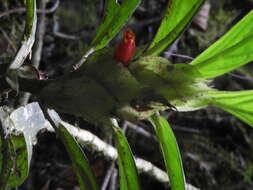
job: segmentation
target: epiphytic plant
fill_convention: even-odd
[[[172,189],[184,190],[185,186],[184,174],[179,151],[173,132],[165,119],[157,115],[158,110],[174,109],[178,111],[191,111],[211,105],[222,109],[236,116],[253,127],[253,90],[234,92],[219,91],[207,85],[212,79],[239,67],[253,60],[253,11],[250,12],[226,34],[196,58],[188,64],[172,63],[158,55],[167,47],[172,44],[188,25],[204,0],[170,0],[164,17],[153,41],[144,47],[137,48],[133,59],[132,55],[135,51],[135,45],[131,47],[130,56],[125,54],[124,45],[119,45],[115,52],[115,48],[104,48],[119,31],[134,11],[141,0],[124,0],[121,5],[114,0],[106,0],[106,10],[103,22],[99,27],[89,49],[78,64],[78,68],[74,71],[57,79],[40,80],[27,77],[35,71],[22,66],[24,60],[30,52],[33,44],[36,25],[35,0],[26,0],[27,13],[26,28],[22,45],[15,58],[6,71],[5,76],[9,84],[16,90],[27,91],[38,97],[43,109],[43,113],[63,142],[74,165],[81,189],[99,189],[85,157],[74,138],[70,134],[60,120],[56,118],[52,111],[48,112],[47,108],[81,117],[94,125],[98,125],[102,127],[109,126],[114,135],[116,148],[119,156],[118,161],[120,176],[120,189],[141,189],[135,164],[130,148],[122,131],[115,122],[115,118],[133,121],[147,119],[153,124],[161,149]],[[11,118],[5,108],[1,107],[1,125],[0,189],[16,186],[22,183],[27,176],[31,152],[29,134],[26,129],[22,128],[23,135],[19,136],[15,132],[20,130],[16,126],[10,127],[15,118]],[[133,33],[129,31],[124,35],[130,34],[133,38]],[[17,175],[17,169],[22,175]],[[27,144],[26,148],[23,136]],[[17,151],[22,152],[16,155]]]

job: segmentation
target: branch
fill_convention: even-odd
[[[20,7],[22,8],[17,8],[10,10],[7,11],[0,14],[0,18],[8,16],[15,13],[24,13],[26,12],[26,8],[24,7]],[[55,12],[59,5],[59,0],[56,0],[54,5],[49,9],[39,9],[38,8],[37,13],[41,14],[45,13],[43,14],[49,14]]]

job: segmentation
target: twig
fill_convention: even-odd
[[[112,175],[115,168],[115,161],[113,161],[108,170],[106,174],[105,178],[103,182],[103,184],[101,188],[101,190],[106,190],[106,189],[108,185]]]
[[[79,37],[72,35],[66,34],[59,31],[60,29],[59,19],[57,15],[54,15],[53,20],[53,34],[57,37],[70,40],[78,40],[79,38]]]
[[[117,169],[114,168],[111,180],[110,187],[109,189],[112,190],[117,190],[117,183],[118,173]]]
[[[167,58],[168,59],[171,55],[171,53],[179,51],[178,50],[178,45],[180,38],[176,39],[170,47],[168,47],[167,52],[166,50],[164,54],[165,58]]]
[[[136,133],[138,133],[146,137],[147,138],[157,139],[156,138],[153,134],[152,134],[141,127],[135,124],[128,121],[125,121],[124,124],[126,125],[130,128],[136,131]]]
[[[253,78],[252,78],[245,76],[240,75],[230,72],[228,73],[227,74],[235,78],[237,78],[242,80],[253,81]]]
[[[0,14],[0,18],[7,16],[14,13],[22,13],[26,11],[26,8],[22,7],[23,8],[17,8],[10,10],[7,11]]]
[[[22,13],[26,12],[26,8],[24,7],[20,7],[22,8],[17,8],[10,10],[7,11],[0,14],[0,18],[8,16],[15,13]],[[55,4],[49,9],[39,9],[38,8],[37,13],[42,14],[49,14],[55,12],[56,8],[57,9],[59,5],[59,0],[55,0]]]
[[[12,42],[11,40],[6,33],[1,27],[0,30],[3,34],[3,35],[14,51],[16,52],[17,50],[15,46]]]
[[[72,35],[67,34],[60,32],[54,32],[54,35],[57,37],[70,40],[78,40],[79,38],[79,37]]]
[[[200,131],[199,130],[187,127],[180,126],[178,125],[172,124],[172,127],[173,129],[181,132],[190,133],[200,134]]]
[[[190,60],[193,60],[194,58],[190,56],[184,55],[183,54],[171,53],[165,52],[164,54],[167,56],[171,56],[178,57]]]
[[[173,52],[177,52],[178,47],[177,49],[177,47],[180,39],[179,37],[168,49],[168,50],[164,52],[164,57],[168,59],[169,58],[172,56],[173,57],[177,57],[189,60],[193,60],[194,58],[190,56],[176,53]]]

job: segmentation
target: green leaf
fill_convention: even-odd
[[[140,182],[139,184],[138,174],[134,159],[129,145],[125,136],[120,128],[116,126],[113,126],[116,147],[118,151],[118,159],[120,178],[120,189],[123,190],[140,190]]]
[[[6,107],[0,107],[0,136],[1,134],[0,144],[0,190],[4,189],[7,187],[15,187],[22,184],[28,175],[29,165],[29,158],[28,151],[29,145],[26,144],[25,137],[20,133],[23,133],[19,131],[20,135],[12,134],[14,129],[16,129],[14,124],[10,117],[10,110]],[[16,130],[16,134],[17,132],[19,130]]]
[[[80,187],[81,190],[97,190],[99,189],[95,179],[95,177],[92,171],[88,161],[86,157],[78,143],[76,142],[75,138],[73,138],[66,128],[65,128],[59,121],[57,129],[56,127],[57,133],[65,146],[70,157],[78,179]]]
[[[27,177],[28,175],[28,159],[25,140],[24,141],[24,136],[20,135],[19,136],[11,135],[7,136],[9,137],[3,138],[1,139],[0,148],[1,152],[0,159],[1,166],[0,167],[0,188],[1,190],[6,188],[7,187],[15,187],[21,185]]]
[[[26,14],[26,22],[25,33],[25,37],[29,38],[30,34],[31,36],[33,32],[33,25],[37,22],[34,20],[38,19],[36,17],[36,1],[34,0],[26,0],[25,4],[26,6],[27,11]]]
[[[157,55],[161,53],[165,48],[172,44],[183,31],[190,22],[204,1],[205,0],[170,0],[165,14],[157,33],[155,37],[145,53],[145,55]]]
[[[25,139],[23,135],[15,136],[16,135],[11,135],[9,138],[10,145],[11,157],[9,158],[12,163],[13,161],[10,176],[8,182],[7,187],[15,187],[21,185],[27,177],[28,175],[28,156],[26,144]]]
[[[220,91],[211,91],[207,94],[214,99],[211,100],[211,104],[232,114],[251,126],[253,127],[253,90],[247,90],[243,91],[234,92]]]
[[[115,15],[119,10],[120,9],[120,5],[118,4],[116,0],[106,0],[105,9],[105,14],[103,20],[103,21],[98,28],[95,36],[93,40],[94,41],[96,41],[101,34],[103,34],[108,27],[112,21]]]
[[[35,40],[36,25],[37,21],[36,10],[36,1],[34,0],[27,0],[25,1],[26,7],[26,22],[25,31],[21,45],[12,63],[10,64],[9,69],[16,69],[20,67],[22,65],[26,58],[31,52],[32,47]]]
[[[120,186],[120,190],[128,190],[129,188],[127,182],[128,184],[128,182],[124,169],[124,165],[120,157],[118,159],[119,175],[120,176],[119,179]]]
[[[91,47],[97,50],[101,49],[107,45],[112,38],[116,35],[132,14],[138,5],[140,1],[141,0],[124,0],[122,4],[120,5],[115,1],[117,0],[108,0],[106,6],[106,12],[105,17],[103,22],[98,29],[95,37],[92,42]]]
[[[156,135],[158,139],[165,163],[167,171],[169,177],[172,190],[184,190],[185,188],[185,180],[183,168],[180,154],[176,139],[170,126],[168,122],[162,117],[155,114],[150,118],[150,121],[154,127],[156,132]]]
[[[99,188],[96,182],[96,180],[88,161],[86,157],[81,148],[75,139],[69,132],[62,122],[61,118],[58,115],[54,110],[47,110],[46,108],[42,107],[42,109],[46,119],[48,120],[56,132],[57,135],[59,136],[65,147],[71,160],[77,176],[80,187],[80,190],[98,190]]]
[[[253,42],[253,11],[251,11],[237,24],[228,32],[221,38],[210,47],[202,53],[195,59],[189,64],[196,65],[196,69],[198,69],[202,76],[202,78],[213,78],[228,72],[241,66],[253,60],[253,50],[252,46]]]

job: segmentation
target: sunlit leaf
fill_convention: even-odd
[[[172,190],[184,190],[185,188],[185,180],[183,168],[180,154],[176,139],[172,130],[168,122],[162,117],[155,114],[150,119],[151,122],[155,129],[157,138],[158,139],[163,156],[166,167],[167,172],[169,177]]]
[[[219,91],[210,91],[208,95],[212,97],[211,104],[230,113],[234,115],[246,123],[253,127],[253,90],[248,90],[244,91],[233,92]]]
[[[237,24],[228,32],[216,42],[196,58],[189,64],[195,65],[201,74],[203,78],[212,78],[223,74],[239,67],[253,60],[253,50],[252,46],[253,42],[253,11],[251,11]]]
[[[205,0],[170,0],[165,14],[161,24],[152,42],[145,53],[145,55],[157,55],[161,53],[165,48],[172,44],[183,31],[192,19],[204,1]]]

